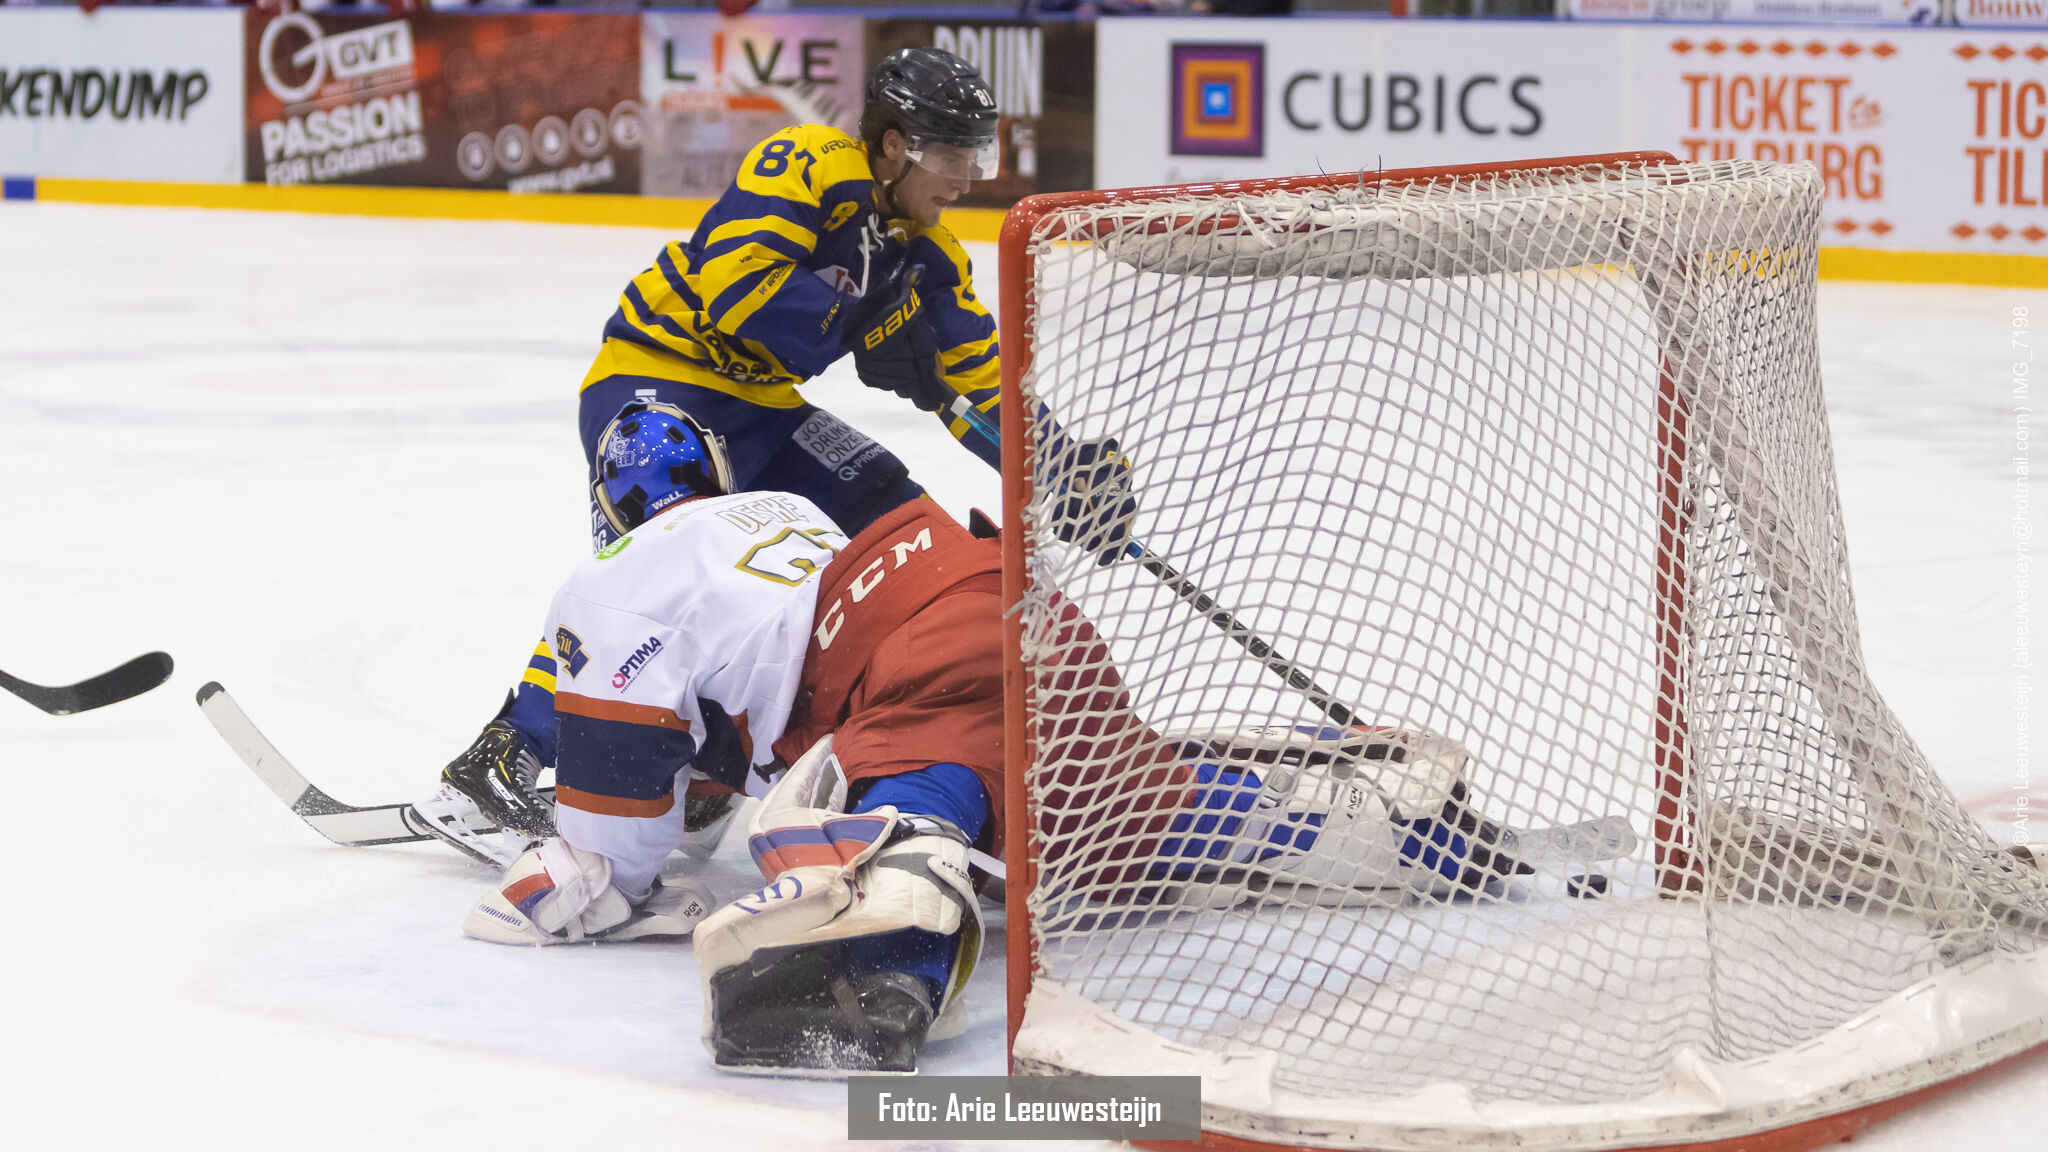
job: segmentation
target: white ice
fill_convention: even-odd
[[[832,1084],[719,1076],[700,1047],[697,977],[687,945],[509,950],[463,940],[455,927],[488,874],[437,846],[349,850],[328,845],[288,813],[221,745],[190,700],[200,683],[220,679],[314,782],[359,805],[413,798],[489,715],[530,648],[548,593],[586,546],[574,392],[619,288],[670,235],[643,230],[10,204],[0,207],[0,581],[7,592],[0,669],[43,684],[73,681],[155,647],[179,660],[172,683],[126,705],[60,719],[0,697],[0,771],[15,813],[0,841],[17,940],[0,963],[9,1069],[0,1143],[11,1147],[362,1148],[373,1143],[521,1148],[819,1148],[844,1143],[843,1090]],[[2048,793],[2024,774],[2037,709],[2017,698],[2025,541],[2034,513],[2015,484],[2014,308],[2048,328],[2048,295],[2013,290],[1827,283],[1821,293],[1824,370],[1867,654],[1880,688],[1953,785],[2002,839],[2048,839],[2019,820]],[[2008,1068],[1862,1138],[1864,1150],[2039,1148],[2034,1104],[2048,1088],[2048,1062]],[[950,512],[998,506],[997,479],[924,418],[837,368],[805,393],[893,447]],[[1001,916],[994,912],[969,1034],[930,1051],[935,1071],[998,1073],[1002,1062]],[[750,866],[729,852],[714,875],[729,893],[753,885]],[[992,300],[993,247],[970,246]]]

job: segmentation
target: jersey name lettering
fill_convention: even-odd
[[[785,497],[778,494],[766,497],[733,507],[720,510],[717,516],[743,531],[752,532],[778,524],[788,524],[800,522],[806,518],[804,513]]]

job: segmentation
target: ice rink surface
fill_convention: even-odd
[[[13,204],[0,207],[0,579],[7,591],[0,669],[43,684],[71,682],[156,647],[179,661],[170,684],[129,704],[62,719],[0,697],[0,746],[12,810],[2,851],[16,923],[1,982],[12,1057],[4,1144],[22,1148],[345,1148],[808,1149],[844,1144],[843,1088],[831,1083],[722,1077],[700,1047],[697,972],[686,944],[506,950],[462,939],[456,926],[490,873],[435,845],[349,850],[327,844],[284,809],[220,742],[191,701],[200,683],[220,679],[306,776],[347,803],[376,804],[416,798],[490,715],[524,662],[552,590],[587,547],[574,394],[618,291],[670,235],[647,230]],[[2048,787],[2027,778],[2028,735],[2041,713],[2015,693],[2032,589],[2022,564],[2043,485],[2018,486],[2014,309],[2048,330],[2048,294],[2001,289],[1825,283],[1820,293],[1824,373],[1866,653],[1879,687],[1956,791],[2002,839],[2048,840],[2037,821]],[[1858,1140],[1864,1150],[2039,1150],[2048,1060],[2004,1070]],[[846,362],[805,393],[892,447],[953,514],[998,506],[997,479],[923,415],[858,383]],[[991,944],[973,984],[970,1031],[927,1054],[939,1073],[998,1073],[1002,1064],[1001,913],[991,911]],[[757,884],[736,835],[711,875],[724,898]],[[993,247],[969,245],[993,304]]]

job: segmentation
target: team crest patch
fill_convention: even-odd
[[[558,628],[554,640],[554,648],[560,665],[572,679],[588,664],[588,658],[583,651],[583,643],[574,632],[566,628]]]

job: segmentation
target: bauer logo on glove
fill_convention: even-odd
[[[883,317],[874,323],[861,334],[861,342],[864,350],[871,351],[878,347],[883,341],[896,334],[903,324],[919,315],[922,303],[912,287],[891,306]]]
[[[854,357],[856,370],[864,385],[903,397],[925,412],[939,412],[947,407],[958,394],[946,380],[940,361],[940,347],[928,313],[922,306],[917,290],[923,269],[914,267],[905,276],[898,294],[884,304],[874,319],[854,328],[846,342]]]

